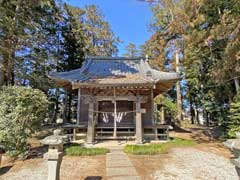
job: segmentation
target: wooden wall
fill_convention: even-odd
[[[143,126],[150,125],[152,125],[153,120],[151,118],[151,113],[152,115],[151,109],[152,111],[151,104],[151,97],[150,90],[144,90],[146,91],[141,91],[140,90],[139,95],[143,96],[147,96],[147,101],[146,103],[142,103],[141,106],[142,109],[146,109],[146,113],[144,113],[142,114],[142,118]],[[88,103],[82,100],[81,99],[81,103],[80,108],[81,106],[80,115],[80,124],[87,124],[88,120]],[[133,114],[128,114],[127,116],[123,117],[123,119],[121,123],[132,123],[132,121],[135,125],[135,113],[131,113]],[[128,103],[128,105],[119,109],[116,110],[118,111],[123,111],[134,110],[136,109],[136,105],[134,101],[132,104],[132,108],[131,110]],[[82,89],[81,92],[82,99],[84,99],[84,95],[96,95],[96,93],[94,93],[88,89]],[[112,90],[107,90],[101,91],[103,90],[97,92],[100,92],[100,95],[105,95],[106,97],[106,94],[111,96],[114,94],[110,91]],[[125,93],[126,97],[128,94],[132,94],[135,92],[131,91],[128,91],[124,90],[125,92],[119,93],[122,91],[117,92],[116,95],[116,96],[119,94],[123,95],[123,93]],[[102,122],[99,118],[103,117],[100,114],[98,120],[101,124]],[[104,111],[108,111],[112,109],[111,108],[108,108]],[[110,116],[110,124],[113,120]],[[99,110],[103,111],[105,110],[101,108]],[[120,103],[116,104],[119,105],[119,104]]]

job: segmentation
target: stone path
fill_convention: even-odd
[[[116,148],[112,148],[110,149],[110,153],[107,154],[106,161],[106,169],[107,179],[110,180],[141,180],[141,179],[138,175],[136,170],[126,154],[123,152],[123,148],[122,147],[118,147]]]

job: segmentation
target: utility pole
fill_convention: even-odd
[[[182,100],[181,91],[181,87],[180,80],[178,80],[176,84],[177,101],[177,107],[178,111],[177,116],[177,122],[179,123],[181,122],[183,118],[182,117]],[[175,58],[176,60],[176,72],[180,74],[180,70],[179,55],[179,50],[176,50]]]

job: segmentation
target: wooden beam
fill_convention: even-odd
[[[133,101],[137,101],[137,98],[139,98],[140,102],[143,103],[147,102],[147,97],[145,96],[141,96],[137,97],[135,96],[131,96],[125,95],[127,96],[114,96],[116,97],[112,96],[95,96],[96,100],[99,101],[107,101],[118,100]]]
[[[90,83],[82,83],[72,82],[72,89],[85,88],[83,87],[88,88],[109,88],[111,89],[115,87],[115,88],[117,87],[121,88],[125,89],[123,88],[129,89],[127,88],[133,89],[146,88],[148,89],[152,87],[153,85],[153,83],[134,84],[128,84],[130,83],[122,84],[106,84]]]

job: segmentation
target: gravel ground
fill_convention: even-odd
[[[13,166],[13,169],[11,169],[6,173],[1,176],[0,175],[0,180],[46,180],[47,178],[47,163],[46,163],[42,160],[38,161],[40,162],[30,162],[30,163],[25,166],[27,167],[21,167],[21,169],[14,169],[17,168]]]
[[[142,176],[141,171],[145,174],[142,178],[148,180],[152,179],[155,180],[238,180],[238,178],[234,166],[230,162],[228,158],[208,152],[199,150],[195,148],[176,148],[171,150],[168,154],[164,154],[157,156],[150,156],[137,164],[136,162],[141,160],[141,156],[136,157],[134,161],[131,160]],[[105,173],[105,156],[96,156],[94,157],[64,157],[61,167],[61,180],[72,180],[95,179],[99,179],[106,180]],[[47,180],[47,165],[43,159],[32,159],[26,161],[17,163],[5,173],[2,174],[0,169],[0,180]],[[143,171],[144,168],[147,171]]]
[[[87,157],[64,157],[61,165],[60,176],[61,180],[92,180],[90,179],[99,180],[106,180],[105,174],[106,174],[105,160],[105,156],[103,155],[99,155],[101,156]],[[18,162],[11,167],[6,173],[2,173],[2,176],[1,173],[1,168],[0,171],[0,180],[47,180],[47,163],[42,159],[30,159],[32,160],[27,160],[23,162]]]
[[[195,180],[195,179],[200,180],[238,180],[237,174],[234,167],[227,158],[216,155],[211,153],[200,151],[196,149],[192,148],[177,148],[170,151],[171,162],[164,162],[164,167],[159,170],[155,171],[151,176],[154,180]]]

